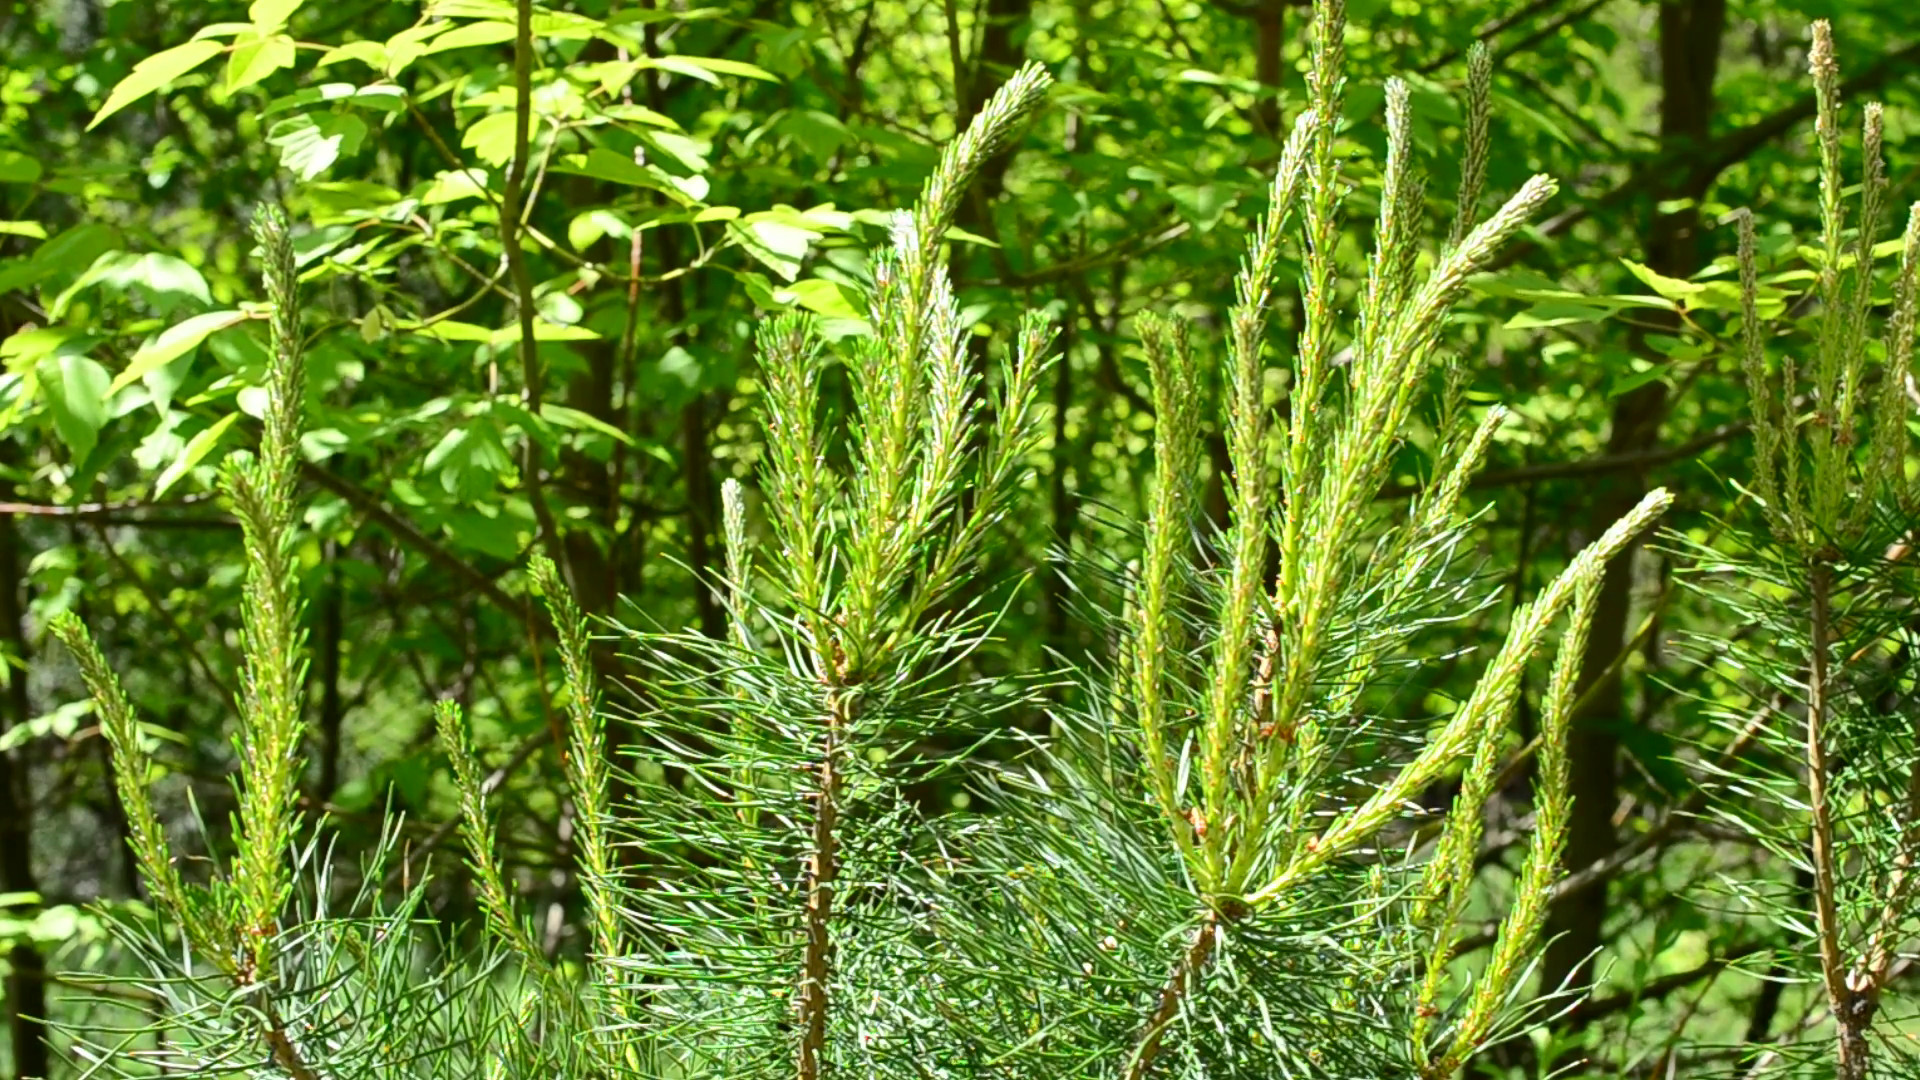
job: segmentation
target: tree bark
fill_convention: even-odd
[[[11,972],[6,985],[7,1016],[17,1078],[49,1076],[50,1044],[44,1018],[46,1014],[46,967],[44,958],[33,942],[22,940],[10,949]],[[16,521],[12,516],[0,514],[0,639],[23,666],[8,672],[4,709],[0,709],[0,734],[32,717],[25,665],[29,648],[24,620],[25,591],[24,564]],[[0,753],[0,892],[35,893],[39,891],[32,863],[32,803],[26,759],[27,747]]]
[[[1588,866],[1608,857],[1618,842],[1611,818],[1618,800],[1619,729],[1629,718],[1619,671],[1601,679],[1627,645],[1635,548],[1629,546],[1609,563],[1596,606],[1579,689],[1587,703],[1572,719],[1569,743],[1573,805],[1565,857],[1566,866]],[[1726,0],[1674,0],[1661,4],[1658,21],[1661,87],[1660,126],[1663,153],[1676,154],[1708,144],[1714,110],[1713,89],[1726,21]],[[1656,191],[1646,245],[1647,264],[1664,275],[1685,278],[1699,270],[1701,217],[1697,204],[1712,182],[1712,175],[1682,173]],[[1543,965],[1544,986],[1590,982],[1592,956],[1602,945],[1608,890],[1590,889],[1571,895],[1555,906],[1547,933],[1552,938]],[[1658,450],[1660,428],[1669,404],[1667,385],[1657,380],[1621,396],[1612,409],[1607,456],[1649,453]],[[1647,488],[1645,470],[1624,470],[1603,479],[1582,531],[1594,537],[1638,502]],[[1576,1027],[1585,1021],[1576,1008],[1566,1022]],[[1667,214],[1659,206],[1678,199],[1681,207]]]

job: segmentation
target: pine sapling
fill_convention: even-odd
[[[1794,323],[1776,317],[1792,299],[1761,274],[1761,241],[1751,212],[1737,213],[1741,363],[1751,400],[1754,450],[1747,487],[1759,524],[1732,521],[1729,552],[1692,543],[1697,568],[1719,580],[1709,592],[1739,620],[1766,628],[1763,645],[1728,644],[1741,670],[1760,674],[1771,684],[1762,695],[1800,703],[1805,720],[1792,731],[1787,710],[1764,707],[1755,740],[1801,765],[1800,775],[1743,779],[1778,790],[1778,800],[1727,799],[1721,812],[1811,872],[1805,913],[1758,882],[1735,886],[1746,901],[1788,926],[1811,926],[1817,961],[1811,976],[1822,990],[1833,1031],[1833,1061],[1842,1080],[1867,1077],[1874,1057],[1871,1036],[1899,942],[1911,934],[1915,907],[1910,868],[1920,847],[1920,741],[1904,690],[1875,690],[1877,684],[1904,677],[1880,662],[1912,648],[1911,609],[1917,598],[1909,554],[1920,491],[1908,473],[1912,449],[1908,420],[1920,261],[1920,203],[1910,209],[1889,295],[1876,284],[1888,183],[1883,159],[1884,111],[1873,103],[1864,110],[1856,216],[1848,211],[1838,65],[1830,26],[1815,22],[1809,59],[1815,93],[1821,234],[1811,252],[1816,308]],[[1875,308],[1891,301],[1880,327]],[[1803,328],[1812,340],[1791,340]]]

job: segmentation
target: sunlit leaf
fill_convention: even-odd
[[[156,480],[154,498],[163,497],[177,482],[202,461],[218,442],[220,438],[239,418],[241,413],[231,411],[188,440],[180,453]]]
[[[112,89],[107,100],[89,123],[87,130],[92,130],[107,118],[190,72],[224,50],[217,41],[199,40],[189,42],[150,56],[136,64],[132,72]]]
[[[246,320],[246,314],[239,311],[218,311],[195,316],[168,328],[136,352],[124,370],[113,379],[109,394],[142,379],[150,372],[169,363],[197,346],[213,333]]]
[[[356,153],[368,133],[367,123],[351,113],[305,113],[277,122],[269,131],[267,142],[280,150],[282,165],[303,180],[311,180],[327,170],[341,157]]]
[[[81,355],[55,355],[41,360],[37,366],[42,392],[53,418],[55,429],[76,460],[85,458],[96,444],[98,433],[107,421],[107,402],[111,379],[105,368],[95,360]]]

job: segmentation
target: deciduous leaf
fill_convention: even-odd
[[[336,47],[323,54],[315,64],[316,69],[323,68],[342,61],[353,60],[383,72],[387,68],[389,59],[385,44],[369,40],[360,40]]]
[[[779,290],[775,297],[787,299],[803,308],[826,316],[852,318],[859,318],[860,312],[844,287],[834,282],[818,278],[808,278]]]
[[[742,62],[714,58],[678,55],[663,55],[646,60],[641,63],[663,70],[695,78],[718,85],[717,75],[731,75],[778,83],[778,78],[758,66]]]
[[[771,221],[755,221],[750,223],[730,222],[728,228],[736,240],[750,255],[784,280],[791,282],[796,278],[811,241],[822,235],[816,231]]]
[[[131,73],[113,88],[104,104],[88,125],[89,132],[107,118],[195,69],[224,50],[217,41],[195,40],[163,51],[138,62]]]
[[[477,158],[497,168],[506,164],[513,158],[516,123],[516,115],[510,112],[497,112],[482,117],[467,127],[462,139],[462,147],[473,150]]]
[[[368,132],[367,124],[352,113],[297,114],[279,122],[271,129],[267,141],[280,149],[282,165],[304,180],[311,180],[333,165],[339,158],[357,152]]]
[[[544,401],[540,410],[543,418],[560,427],[591,431],[607,436],[630,446],[635,444],[634,438],[628,433],[584,411]]]
[[[26,154],[11,150],[0,150],[0,183],[15,183],[30,184],[36,182],[41,178],[43,170],[38,160]]]
[[[55,318],[62,316],[73,299],[88,288],[99,285],[118,291],[138,288],[155,297],[192,299],[204,303],[211,302],[206,280],[196,268],[175,256],[159,253],[136,254],[125,252],[109,252],[98,257],[88,269],[56,299],[48,313]]]
[[[159,498],[165,495],[177,482],[202,461],[218,442],[220,438],[240,417],[240,412],[230,412],[188,440],[178,456],[167,467],[156,480],[154,497]]]
[[[248,17],[254,26],[263,34],[275,33],[285,26],[293,13],[301,7],[305,0],[253,0],[249,8]]]
[[[1552,301],[1538,304],[1513,316],[1505,324],[1505,328],[1517,330],[1546,328],[1602,321],[1614,313],[1612,309],[1563,301]]]
[[[105,368],[89,357],[78,355],[56,355],[44,358],[37,366],[41,387],[59,436],[68,446],[76,460],[85,458],[96,444],[98,433],[107,421],[107,400],[111,379]]]
[[[510,22],[486,21],[460,25],[438,36],[422,51],[421,55],[429,55],[460,48],[497,44],[514,40],[516,27]]]
[[[1638,262],[1624,258],[1620,260],[1633,275],[1662,297],[1677,303],[1682,303],[1701,292],[1704,285],[1666,276]]]
[[[270,36],[240,40],[234,46],[229,56],[225,78],[225,90],[231,94],[255,85],[280,70],[292,66],[295,58],[295,43],[291,38],[281,34],[274,34]]]
[[[211,334],[245,320],[246,313],[238,311],[216,311],[195,316],[168,328],[137,351],[122,372],[113,379],[109,394],[142,379],[150,372],[169,363],[197,346]]]

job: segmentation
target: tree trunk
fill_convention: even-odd
[[[6,985],[6,1005],[16,1076],[23,1078],[49,1076],[50,1046],[46,1026],[45,960],[33,943],[23,940],[10,949],[11,972]],[[29,648],[24,620],[24,565],[15,518],[0,513],[0,640],[22,666],[8,672],[4,708],[0,710],[0,734],[32,717],[26,669]],[[39,892],[32,864],[32,802],[26,763],[27,747],[0,753],[0,891],[16,893]],[[10,493],[10,488],[0,484],[0,494]]]
[[[1609,856],[1618,842],[1611,819],[1618,801],[1619,728],[1629,718],[1618,671],[1607,674],[1626,647],[1635,549],[1630,546],[1609,564],[1596,606],[1579,689],[1588,702],[1572,719],[1569,743],[1573,805],[1565,858],[1566,866],[1579,868]],[[1714,111],[1713,87],[1726,19],[1726,0],[1676,0],[1661,4],[1658,23],[1662,93],[1660,123],[1663,154],[1706,143]],[[1699,270],[1701,217],[1697,205],[1714,175],[1682,173],[1656,193],[1646,245],[1647,264],[1664,275],[1685,278]],[[1553,937],[1542,968],[1546,987],[1590,982],[1592,956],[1601,946],[1608,890],[1597,888],[1577,892],[1555,907],[1548,931]],[[1660,428],[1669,403],[1667,385],[1657,380],[1623,395],[1613,406],[1607,455],[1644,453],[1658,449]],[[1647,487],[1643,471],[1621,471],[1608,477],[1594,500],[1583,533],[1595,537],[1640,500]],[[1665,214],[1658,207],[1669,200],[1685,200],[1681,209]],[[1567,1021],[1576,1026],[1583,1022],[1577,1009]]]

